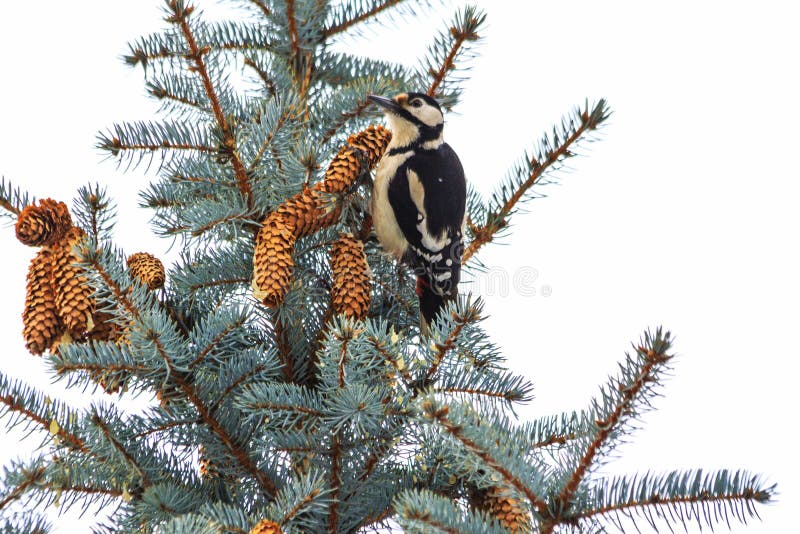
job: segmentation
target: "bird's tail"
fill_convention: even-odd
[[[428,337],[430,325],[436,317],[441,309],[449,302],[456,299],[457,294],[456,290],[449,294],[440,295],[432,289],[427,279],[423,276],[417,276],[416,292],[419,298],[420,318],[420,332],[423,337]]]

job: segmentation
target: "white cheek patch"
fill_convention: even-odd
[[[438,110],[431,106],[426,105],[418,110],[416,116],[424,123],[429,126],[435,126],[442,123],[443,119],[442,114]]]

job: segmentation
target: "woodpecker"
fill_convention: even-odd
[[[426,336],[429,326],[445,303],[456,297],[460,274],[465,222],[466,182],[462,164],[453,149],[443,141],[443,114],[436,100],[422,93],[401,93],[393,98],[371,95],[369,99],[383,108],[393,136],[377,166],[371,202],[372,218],[377,237],[385,251],[412,268],[417,276],[417,294],[419,298],[421,317],[421,332]]]

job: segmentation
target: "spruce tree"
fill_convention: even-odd
[[[606,479],[598,473],[649,410],[672,366],[672,335],[661,327],[645,332],[586,409],[519,422],[514,407],[531,400],[532,382],[505,367],[503,355],[480,326],[486,312],[478,295],[465,294],[448,307],[426,337],[420,335],[413,274],[384,255],[374,237],[369,216],[370,174],[390,137],[366,95],[424,91],[452,110],[461,97],[461,83],[486,16],[472,6],[460,10],[435,38],[416,69],[333,50],[338,39],[371,23],[418,16],[420,5],[403,0],[240,0],[236,21],[206,23],[199,8],[181,0],[167,0],[164,7],[165,31],[133,41],[124,61],[143,70],[149,93],[162,103],[163,121],[116,124],[99,134],[98,145],[124,165],[155,164],[159,179],[142,191],[142,206],[152,210],[154,231],[178,245],[181,257],[167,268],[151,253],[126,253],[113,241],[114,203],[99,185],[81,187],[71,208],[56,199],[36,199],[3,179],[0,203],[14,222],[17,239],[37,250],[29,269],[22,331],[30,353],[42,355],[70,387],[106,391],[110,398],[76,410],[21,382],[0,377],[0,407],[7,423],[43,431],[44,442],[35,455],[7,465],[0,486],[3,532],[47,532],[47,520],[23,507],[42,508],[59,499],[73,505],[100,502],[114,512],[96,532],[352,532],[399,528],[411,532],[540,532],[675,528],[693,521],[711,527],[734,518],[744,522],[773,497],[774,487],[747,471],[680,470]],[[602,128],[611,111],[603,99],[574,108],[514,165],[489,199],[470,192],[464,264],[469,269],[481,269],[478,251],[503,235],[520,206]],[[129,414],[113,400],[139,394],[153,396],[151,407]]]

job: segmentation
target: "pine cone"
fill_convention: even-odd
[[[356,180],[362,173],[361,157],[358,150],[349,146],[344,146],[338,152],[329,165],[327,169],[322,182],[318,185],[320,189],[328,193],[341,193],[347,190]]]
[[[71,218],[66,204],[50,199],[41,199],[38,206],[32,205],[26,206],[20,214],[15,227],[16,235],[19,241],[30,246],[46,246],[51,245],[58,241],[72,226]]]
[[[380,126],[370,126],[365,130],[349,137],[347,146],[342,147],[327,168],[324,179],[313,187],[305,189],[282,204],[265,219],[256,240],[254,255],[254,275],[252,285],[255,296],[267,306],[274,307],[282,302],[288,290],[294,265],[291,255],[296,240],[337,222],[342,206],[333,203],[330,197],[347,191],[366,169],[361,169],[365,162],[370,169],[376,165],[391,137],[390,131]],[[354,303],[353,308],[364,314],[369,302],[368,296],[365,305],[362,301],[358,306],[366,306],[363,312]]]
[[[162,262],[154,256],[145,252],[139,252],[131,255],[127,260],[127,264],[130,274],[144,284],[151,290],[159,289],[164,286],[165,278],[165,271]]]
[[[255,297],[268,307],[275,307],[281,303],[289,289],[294,268],[294,262],[292,255],[296,239],[293,225],[289,224],[279,213],[273,213],[265,220],[263,225],[256,237],[254,252],[254,270],[252,283],[253,293]]]
[[[252,528],[249,534],[283,534],[283,532],[278,524],[272,521],[265,519],[263,519]]]
[[[287,200],[276,209],[275,213],[280,214],[284,220],[293,225],[295,238],[299,238],[310,234],[335,222],[338,218],[342,208],[332,204],[324,193],[316,185],[313,189],[306,188],[301,192]]]
[[[370,301],[370,271],[364,252],[363,243],[354,238],[351,233],[342,233],[339,238],[332,246],[330,261],[333,277],[331,292],[333,310],[339,314],[343,314],[352,319],[364,319],[368,313]]]
[[[471,504],[477,509],[483,511],[493,518],[500,522],[505,528],[514,533],[524,533],[531,532],[531,528],[528,513],[520,501],[510,496],[508,490],[498,487],[493,487],[483,490],[476,490],[471,497]]]
[[[84,238],[84,232],[76,227],[72,227],[54,247],[53,253],[54,285],[56,289],[55,300],[56,308],[62,323],[73,339],[82,339],[87,332],[92,330],[94,326],[92,315],[94,311],[93,291],[78,266],[73,264],[79,260],[71,250]]]
[[[368,165],[372,168],[379,162],[392,136],[391,131],[381,126],[377,126],[373,125],[358,133],[351,135],[348,139],[348,144],[354,148],[362,150],[367,159]]]
[[[52,252],[49,247],[43,247],[31,261],[27,277],[27,289],[25,307],[22,315],[23,319],[23,335],[27,348],[32,354],[41,355],[57,341],[63,333],[63,327],[59,319],[56,309],[55,296],[53,284],[53,269]]]

